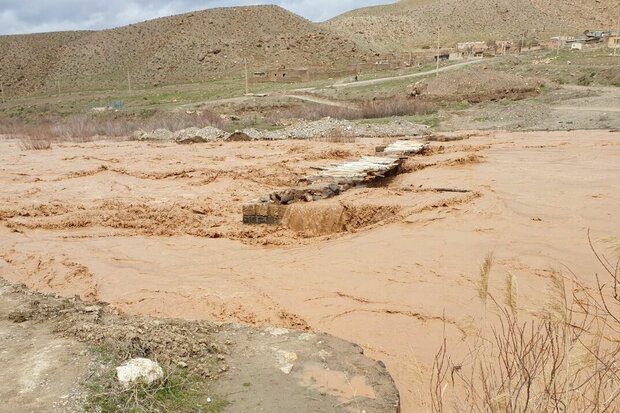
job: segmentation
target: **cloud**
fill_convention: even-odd
[[[252,0],[128,0],[45,0],[0,0],[0,34],[13,34],[73,30],[92,30],[116,27],[160,17],[208,8],[263,4],[276,4],[314,21],[324,21],[341,13],[355,8],[378,4],[390,3],[394,0],[283,0],[267,2]]]

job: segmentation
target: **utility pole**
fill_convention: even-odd
[[[4,89],[3,82],[0,82],[0,90],[2,99],[2,103],[4,104],[6,103]]]
[[[561,35],[562,31],[560,29],[560,32],[558,36],[558,42],[557,46],[556,55],[559,55],[561,44]]]
[[[440,76],[439,75],[440,59],[440,29],[438,24],[437,29],[437,47],[436,66],[436,77]]]
[[[613,56],[616,56],[616,52],[620,45],[617,39],[616,39],[612,45],[613,47]],[[616,36],[619,37],[620,37],[620,17],[619,15],[617,26],[617,31]]]
[[[525,32],[523,32],[522,35],[521,40],[521,44],[520,53],[524,52],[523,51],[524,46]]]
[[[128,71],[127,74],[127,79],[129,95],[133,94],[132,93],[131,80],[130,74],[130,71]]]
[[[245,79],[245,94],[248,95],[249,95],[249,86],[248,71],[247,62],[247,58],[244,58]]]

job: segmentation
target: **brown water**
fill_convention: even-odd
[[[425,407],[429,367],[445,333],[454,349],[474,329],[483,312],[476,293],[477,274],[485,255],[494,251],[495,263],[490,283],[493,290],[501,297],[507,271],[518,277],[520,309],[527,314],[544,307],[550,269],[570,269],[588,283],[598,269],[588,244],[588,228],[594,239],[620,235],[620,133],[603,131],[574,132],[497,133],[454,143],[434,144],[435,153],[409,162],[411,173],[400,175],[383,188],[362,188],[349,191],[340,197],[314,205],[305,213],[311,224],[305,223],[302,209],[291,219],[293,230],[242,226],[240,203],[268,191],[294,184],[295,178],[312,171],[313,165],[336,161],[325,157],[327,145],[360,154],[367,153],[381,140],[336,145],[318,142],[294,142],[219,144],[190,147],[134,143],[95,143],[55,147],[50,151],[22,152],[13,141],[0,141],[0,219],[0,276],[38,289],[110,302],[124,313],[228,321],[323,330],[362,345],[368,355],[385,361],[400,388],[405,413]],[[471,189],[470,193],[436,192],[433,188]],[[324,219],[319,210],[333,205],[334,214]],[[343,208],[352,212],[343,220]]]

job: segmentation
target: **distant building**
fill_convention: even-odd
[[[462,53],[466,56],[471,56],[482,57],[490,49],[486,42],[477,41],[475,42],[469,42],[457,43],[457,51]]]
[[[497,53],[505,54],[510,52],[513,49],[514,45],[513,41],[497,41],[495,42],[496,52]]]
[[[583,43],[579,42],[574,42],[573,44],[572,42],[571,49],[574,50],[582,50],[583,48]]]
[[[609,36],[607,39],[607,44],[609,48],[620,48],[620,35],[615,35],[613,36]]]
[[[608,43],[608,38],[614,38],[620,36],[620,32],[611,30],[609,31],[588,31],[584,32],[585,40],[587,44],[594,43],[600,43],[598,42]]]

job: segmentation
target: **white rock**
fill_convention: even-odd
[[[298,338],[299,340],[304,341],[308,341],[313,339],[317,336],[315,334],[311,333],[303,333],[298,336]]]
[[[295,364],[289,363],[285,365],[281,367],[280,366],[280,370],[285,374],[290,374]]]
[[[141,381],[147,384],[150,384],[158,380],[163,379],[164,375],[163,369],[161,367],[157,362],[144,358],[136,358],[131,360],[116,368],[118,381],[123,385],[127,387],[132,383],[137,381]]]
[[[290,331],[290,330],[283,328],[269,327],[265,329],[265,331],[273,336],[280,336],[288,334]]]

